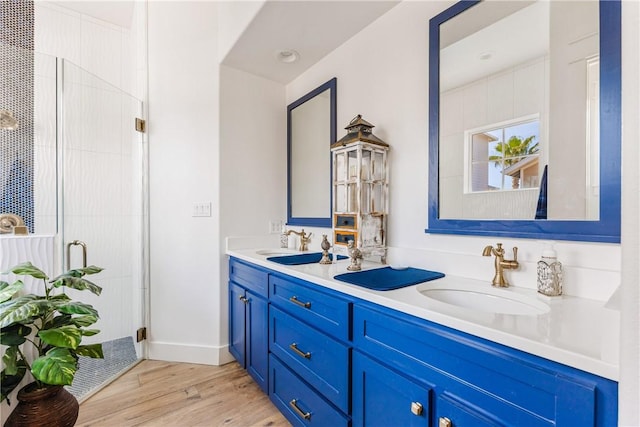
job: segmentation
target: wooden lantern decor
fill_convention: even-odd
[[[364,256],[379,256],[382,262],[386,263],[386,232],[388,209],[388,164],[387,157],[390,146],[372,133],[373,125],[358,115],[346,127],[347,135],[331,145],[333,168],[333,220],[334,243],[338,251],[345,252],[349,241],[353,240]]]

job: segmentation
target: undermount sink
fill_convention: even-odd
[[[269,261],[285,265],[297,265],[318,263],[322,258],[322,252],[314,252],[286,251],[286,249],[280,250],[262,250],[256,251],[257,254],[267,256],[267,261]],[[337,259],[339,260],[347,258],[347,257],[338,254]],[[329,259],[333,260],[333,254],[329,254]]]
[[[267,249],[257,250],[256,253],[257,255],[268,256],[285,256],[292,255],[300,253],[299,251],[290,250],[290,249],[283,248],[281,249]]]
[[[546,313],[550,310],[549,305],[533,296],[517,292],[512,289],[491,288],[488,284],[486,289],[468,285],[420,285],[417,289],[420,294],[427,298],[451,305],[459,307],[483,312],[516,315],[538,315]]]

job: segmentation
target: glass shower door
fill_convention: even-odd
[[[137,362],[143,355],[142,344],[137,342],[136,331],[146,323],[144,312],[146,267],[145,249],[146,233],[145,196],[146,153],[144,135],[135,130],[135,117],[142,117],[142,102],[68,61],[62,59],[57,67],[61,83],[58,99],[59,117],[59,139],[62,143],[60,168],[62,177],[61,199],[60,259],[64,264],[62,269],[82,267],[86,254],[86,263],[104,268],[102,272],[89,278],[104,289],[99,297],[87,292],[78,293],[77,297],[95,307],[101,316],[95,327],[101,331],[98,335],[84,338],[83,343],[102,342],[105,360],[83,358],[71,391],[81,400],[102,384]]]

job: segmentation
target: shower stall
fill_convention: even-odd
[[[21,243],[20,236],[0,235],[0,262],[2,268],[24,261],[40,262],[54,270],[46,272],[52,277],[66,270],[92,264],[105,269],[90,279],[104,289],[99,297],[87,292],[71,296],[93,305],[101,315],[95,326],[101,333],[84,339],[83,343],[103,342],[105,360],[83,360],[71,390],[81,401],[97,388],[145,356],[144,342],[137,339],[146,323],[148,268],[147,140],[145,134],[136,129],[136,118],[144,117],[142,102],[70,61],[2,44],[1,49],[3,65],[12,61],[24,72],[23,62],[33,61],[32,80],[7,69],[8,82],[28,86],[16,96],[6,90],[0,99],[0,108],[9,112],[18,125],[0,130],[0,212],[18,215],[25,220],[29,233]],[[49,236],[53,247],[51,251],[40,251],[41,260],[30,259],[34,236]],[[66,290],[70,295],[78,291]]]

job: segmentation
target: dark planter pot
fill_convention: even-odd
[[[5,427],[43,427],[47,426],[54,427],[73,426],[78,418],[79,408],[79,404],[75,397],[61,386],[49,386],[38,390],[35,382],[27,385],[18,392],[17,398],[19,402],[4,424]]]

